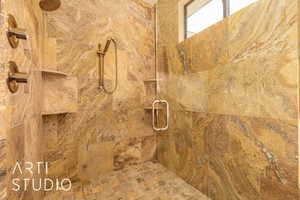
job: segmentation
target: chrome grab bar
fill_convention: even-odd
[[[152,125],[154,130],[157,131],[164,131],[168,130],[169,126],[169,118],[170,114],[169,109],[169,103],[165,100],[155,100],[152,105]],[[166,115],[167,119],[166,122],[166,126],[161,128],[157,127],[156,128],[155,119],[155,115],[156,117],[155,113],[156,107],[154,107],[158,104],[165,104],[166,106],[166,113],[167,111]]]

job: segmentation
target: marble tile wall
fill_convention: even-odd
[[[262,0],[178,45],[177,0],[162,0],[158,1],[159,21],[159,66],[161,79],[160,90],[163,97],[169,100],[172,112],[170,130],[155,137],[143,108],[147,98],[143,80],[154,77],[154,48],[153,9],[136,0],[94,1],[64,0],[61,9],[50,13],[42,13],[36,0],[21,1],[13,0],[1,2],[1,9],[15,15],[21,27],[26,27],[30,40],[20,43],[18,50],[12,50],[6,42],[5,31],[1,31],[0,38],[1,62],[5,63],[9,60],[16,61],[22,71],[29,72],[33,69],[39,69],[46,63],[51,69],[53,62],[57,64],[56,70],[60,70],[78,78],[79,88],[79,103],[78,114],[53,115],[41,117],[41,89],[42,75],[37,71],[31,72],[29,85],[21,87],[17,94],[11,96],[2,83],[0,88],[1,101],[0,108],[10,115],[6,135],[0,132],[0,137],[5,138],[0,144],[0,169],[7,164],[5,168],[9,171],[16,161],[39,161],[44,158],[51,163],[50,170],[50,177],[69,177],[86,181],[98,174],[122,168],[152,159],[158,142],[158,160],[213,199],[297,199],[298,163],[297,84],[298,56],[296,2],[291,0]],[[97,89],[97,46],[99,42],[104,44],[107,38],[112,36],[117,39],[119,56],[119,86],[117,92],[112,95],[105,94]],[[50,47],[44,42],[49,36],[57,50],[56,55],[44,51]],[[24,199],[42,199],[41,194],[28,192]],[[108,67],[106,78],[107,83],[113,82],[113,69]],[[114,57],[110,51],[107,56],[107,66],[112,66]],[[56,62],[45,61],[45,53],[55,57]],[[2,189],[5,182],[0,178],[0,199],[5,193]],[[20,194],[9,193],[9,200],[18,199]],[[1,146],[6,139],[8,153],[3,153]],[[1,84],[5,78],[6,73],[0,73]]]
[[[298,23],[298,43],[298,47],[300,47],[300,23]],[[298,5],[297,4],[298,11],[298,22],[300,21],[300,0],[297,1]],[[298,176],[299,180],[298,184],[300,187],[300,163],[298,166],[298,171],[299,175]],[[298,106],[298,123],[299,125],[300,113],[300,106]],[[298,48],[298,56],[300,56],[300,48]],[[298,85],[298,94],[300,94],[300,88]],[[298,77],[300,77],[300,70],[298,70]],[[300,144],[300,137],[298,137],[298,144]],[[298,159],[300,155],[300,151],[298,151]],[[299,65],[300,63],[300,57],[299,59]],[[299,126],[298,127],[299,129]]]
[[[7,195],[7,185],[6,181],[7,177],[7,136],[6,134],[7,126],[5,118],[6,118],[5,110],[3,108],[0,112],[0,199],[2,200],[3,198],[4,200]]]
[[[159,40],[158,48],[159,75],[162,80],[159,85],[161,97],[169,100],[171,111],[170,129],[158,135],[157,156],[159,161],[209,197],[215,200],[252,199],[281,199],[299,199],[298,182],[298,105],[297,101],[299,56],[297,27],[298,23],[297,1],[289,0],[261,0],[186,40],[178,44],[178,0],[158,0]]]
[[[7,161],[6,157],[7,151],[6,152],[7,144],[7,121],[5,120],[7,116],[6,117],[7,111],[6,111],[8,100],[8,96],[6,88],[5,79],[7,75],[7,70],[5,67],[4,62],[2,62],[7,56],[5,51],[5,47],[3,43],[5,39],[4,35],[1,34],[0,39],[0,45],[1,43],[0,50],[0,83],[0,199],[3,200],[7,197]],[[5,20],[4,16],[0,15],[0,32],[4,31],[5,30],[5,26],[4,21]],[[2,8],[3,6],[1,0],[0,2],[0,13],[2,13]]]
[[[69,177],[75,180],[87,181],[97,175],[120,169],[152,159],[155,152],[156,140],[149,120],[150,116],[145,113],[144,109],[147,99],[146,89],[143,81],[154,77],[154,11],[152,7],[138,0],[95,1],[63,0],[62,5],[58,10],[47,14],[48,37],[56,40],[56,54],[57,70],[64,72],[78,79],[78,94],[79,102],[78,113],[44,117],[45,125],[44,129],[47,136],[47,145],[49,149],[44,158],[51,163],[49,176],[56,177]],[[117,90],[113,95],[106,94],[98,89],[98,58],[97,54],[98,42],[104,46],[108,37],[113,37],[117,40],[118,48],[118,69],[119,81]],[[114,55],[111,48],[105,58],[106,68],[105,81],[110,87],[114,80]]]
[[[78,91],[77,87],[78,83],[76,77],[71,77],[63,75],[59,75],[50,73],[43,73],[42,77],[43,79],[43,96],[44,96],[42,108],[42,114],[48,114],[72,113],[76,113],[78,104],[78,94],[77,96]],[[59,101],[59,103],[56,102]]]
[[[0,59],[1,70],[0,81],[0,108],[1,112],[0,121],[0,125],[1,129],[0,134],[1,141],[0,154],[0,171],[5,166],[7,177],[4,185],[2,182],[3,178],[0,178],[0,198],[9,200],[20,199],[22,195],[26,199],[40,200],[43,195],[39,192],[33,192],[29,189],[25,192],[13,192],[11,179],[14,177],[39,178],[34,168],[34,175],[24,174],[12,174],[12,169],[15,165],[17,161],[22,163],[26,161],[31,162],[43,161],[42,146],[43,133],[41,128],[42,124],[41,111],[41,87],[42,75],[38,70],[41,65],[43,47],[41,42],[45,36],[46,31],[44,26],[43,15],[38,5],[38,0],[30,0],[26,1],[14,0],[11,1],[1,1],[1,12]],[[7,67],[6,63],[11,60],[16,62],[20,71],[29,74],[28,84],[21,85],[18,92],[14,94],[9,93],[5,81],[7,77]],[[6,38],[7,23],[6,14],[12,14],[16,19],[19,27],[26,29],[26,33],[28,37],[28,41],[20,41],[18,48],[14,49],[11,48]],[[5,165],[3,165],[2,158],[5,157]],[[3,189],[7,189],[7,193],[3,193]],[[2,145],[5,144],[5,152]],[[5,124],[6,128],[2,129]]]

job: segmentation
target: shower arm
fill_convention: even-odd
[[[112,40],[115,44],[116,46],[116,42],[112,39],[109,39],[107,42],[103,51],[104,56],[108,50]]]

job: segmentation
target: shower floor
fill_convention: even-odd
[[[85,198],[83,195],[81,184],[73,184],[71,192],[57,192],[49,193],[44,200],[123,200],[210,200],[208,198],[196,189],[158,163],[147,162],[140,165],[109,173],[99,177],[91,182],[89,185],[84,186]]]

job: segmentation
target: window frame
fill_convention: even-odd
[[[196,0],[182,0],[178,2],[179,8],[179,42],[181,42],[188,38],[187,29],[187,18],[188,20],[187,13],[187,7]],[[222,0],[223,6],[223,19],[230,15],[230,0]],[[206,5],[213,0],[203,0],[203,2],[200,8],[199,9],[203,8]]]

